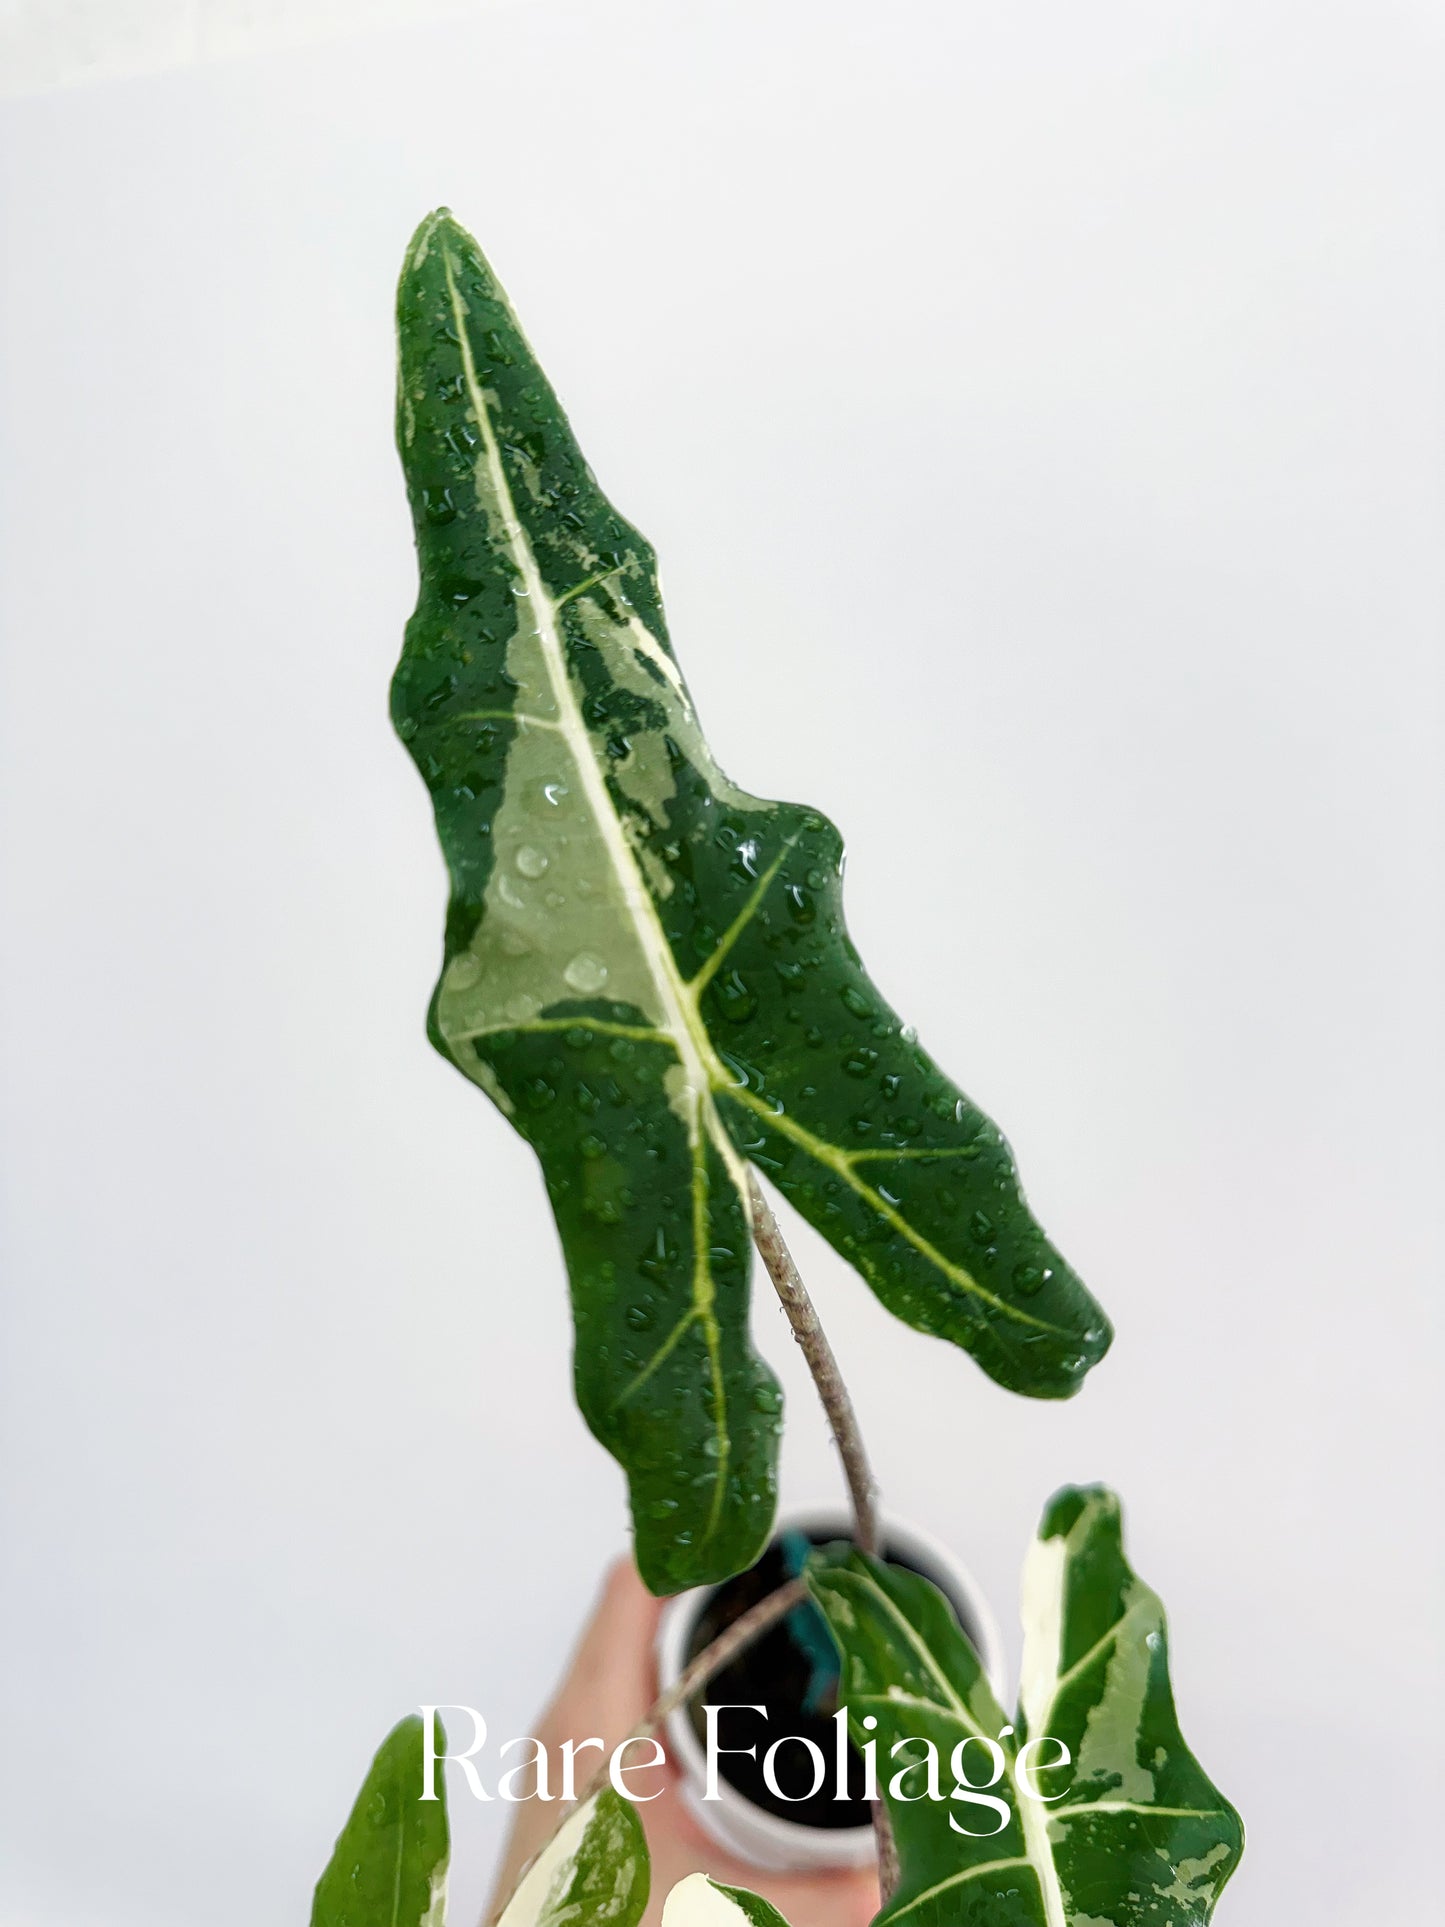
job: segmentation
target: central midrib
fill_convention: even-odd
[[[643,960],[661,1003],[662,1028],[672,1037],[688,1086],[687,1125],[693,1159],[694,1237],[692,1296],[708,1349],[715,1409],[713,1416],[719,1451],[709,1532],[719,1521],[731,1450],[719,1330],[715,1312],[716,1289],[696,1218],[707,1209],[697,1193],[700,1178],[705,1186],[705,1164],[700,1158],[702,1132],[715,1145],[732,1179],[749,1224],[751,1213],[744,1169],[712,1102],[713,1085],[728,1081],[681,977],[641,870],[627,840],[597,761],[569,672],[555,604],[540,571],[527,533],[518,515],[475,364],[450,250],[443,249],[443,263],[471,406],[479,431],[491,492],[503,516],[503,536],[518,568],[566,746],[620,887]]]
[[[1026,1853],[1038,1881],[1044,1907],[1046,1927],[1069,1927],[1056,1865],[1048,1837],[1048,1815],[1033,1802],[1020,1794],[1015,1770],[1016,1759],[1004,1754],[1007,1777],[1019,1815]],[[971,1736],[987,1739],[945,1667],[887,1592],[869,1574],[863,1581],[871,1589],[908,1644],[932,1674],[946,1703],[945,1708]]]
[[[663,1028],[672,1036],[690,1086],[708,1114],[709,1130],[737,1179],[744,1175],[711,1102],[712,1087],[732,1084],[695,1011],[633,851],[627,841],[606,783],[592,751],[591,739],[569,672],[554,601],[541,575],[528,535],[517,514],[466,331],[466,313],[455,280],[450,252],[444,251],[445,270],[472,407],[483,438],[483,453],[493,494],[503,509],[505,538],[521,575],[565,741],[624,897],[643,958],[661,1003]]]
[[[1038,1881],[1044,1906],[1046,1927],[1069,1927],[1056,1864],[1048,1834],[1048,1812],[1030,1799],[1019,1797],[1017,1801],[1026,1851]]]

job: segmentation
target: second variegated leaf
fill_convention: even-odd
[[[940,1593],[915,1573],[852,1552],[814,1567],[810,1585],[843,1656],[841,1689],[855,1744],[876,1746],[879,1786],[887,1798],[902,1873],[897,1890],[877,1918],[883,1927],[1204,1927],[1243,1850],[1240,1818],[1197,1763],[1181,1735],[1172,1694],[1163,1606],[1124,1558],[1119,1504],[1112,1492],[1098,1487],[1065,1489],[1050,1502],[1024,1572],[1024,1642],[1019,1710],[1010,1722],[997,1703],[976,1654]]]

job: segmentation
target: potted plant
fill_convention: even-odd
[[[418,229],[400,278],[398,436],[416,528],[422,589],[392,688],[393,717],[429,788],[451,881],[444,960],[428,1018],[433,1044],[493,1099],[540,1157],[571,1282],[578,1404],[628,1479],[637,1569],[653,1592],[720,1599],[705,1641],[685,1641],[646,1728],[656,1731],[780,1630],[812,1657],[799,1693],[839,1732],[839,1756],[874,1815],[885,1921],[921,1927],[1176,1927],[1206,1921],[1243,1848],[1239,1819],[1187,1750],[1173,1709],[1161,1602],[1126,1564],[1117,1499],[1103,1488],[1068,1488],[1048,1502],[1023,1580],[1024,1659],[1017,1712],[1007,1717],[984,1659],[915,1551],[880,1531],[870,1468],[843,1377],[758,1182],[759,1172],[852,1263],[891,1313],[968,1351],[997,1382],[1028,1397],[1068,1397],[1109,1347],[1109,1321],[1029,1210],[1005,1138],[932,1060],[869,979],[843,923],[839,832],[817,811],[744,793],[713,762],[667,637],[652,550],[598,489],[498,283],[472,239],[441,209]],[[414,1716],[387,1737],[317,1889],[312,1927],[433,1927],[444,1918],[445,1788],[425,1785],[438,1737]],[[842,1542],[774,1547],[769,1585],[756,1577],[774,1530],[781,1392],[747,1335],[752,1245],[800,1343],[839,1447],[852,1526]],[[645,1837],[634,1808],[602,1778],[584,1788],[499,1914],[506,1927],[641,1920],[650,1887]],[[781,1920],[765,1901],[694,1875],[667,1896],[667,1927]]]
[[[840,1674],[836,1646],[816,1605],[807,1600],[756,1639],[709,1679],[706,1692],[672,1708],[663,1728],[669,1758],[682,1769],[682,1795],[694,1822],[732,1857],[776,1873],[859,1867],[872,1863],[876,1846],[863,1757],[848,1745],[841,1774],[837,1769]],[[754,1567],[722,1585],[673,1596],[662,1615],[657,1642],[658,1680],[663,1693],[745,1611],[806,1570],[813,1553],[855,1537],[855,1521],[838,1511],[781,1517],[773,1539]],[[897,1519],[884,1515],[877,1524],[881,1550],[888,1560],[928,1579],[946,1598],[996,1694],[1004,1691],[1005,1655],[1001,1634],[984,1593],[951,1549]]]

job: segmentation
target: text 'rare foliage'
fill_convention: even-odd
[[[808,1584],[842,1658],[840,1697],[855,1744],[876,1750],[878,1784],[888,1804],[901,1874],[874,1927],[1203,1927],[1243,1852],[1242,1824],[1185,1745],[1173,1702],[1163,1605],[1124,1558],[1119,1501],[1100,1487],[1064,1489],[1050,1502],[1023,1572],[1024,1641],[1019,1709],[1008,1722],[946,1599],[917,1573],[838,1547],[814,1555]],[[445,1927],[446,1786],[437,1778],[438,1800],[423,1799],[422,1722],[411,1718],[384,1741],[318,1889],[311,1927]],[[647,1907],[652,1870],[637,1810],[608,1786],[574,1807],[525,1874],[501,1912],[499,1927],[636,1927]],[[662,1927],[788,1927],[770,1902],[697,1873],[680,1880],[665,1898]]]
[[[1001,1385],[1044,1398],[1072,1393],[1110,1342],[1105,1317],[1028,1211],[1004,1137],[924,1053],[869,979],[844,929],[840,835],[822,814],[740,791],[714,763],[669,645],[652,549],[602,495],[494,277],[472,239],[443,210],[417,231],[400,283],[398,436],[415,522],[422,588],[393,685],[393,719],[429,787],[451,882],[444,964],[429,1016],[435,1045],[494,1099],[539,1154],[565,1250],[576,1326],[575,1389],[587,1422],[628,1473],[640,1571],[657,1592],[725,1578],[757,1558],[773,1518],[780,1390],[747,1337],[750,1248],[745,1159],[754,1162],[908,1324],[966,1347]]]

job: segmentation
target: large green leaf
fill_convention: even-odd
[[[379,1748],[347,1822],[315,1890],[310,1927],[444,1927],[449,1838],[444,1786],[438,1784],[438,1799],[423,1802],[423,1721],[414,1715],[400,1721]],[[438,1725],[438,1751],[445,1748]]]
[[[943,1766],[942,1800],[887,1797],[902,1870],[898,1890],[877,1921],[919,1927],[1202,1927],[1239,1859],[1244,1837],[1238,1816],[1204,1773],[1182,1739],[1171,1694],[1163,1605],[1124,1560],[1118,1500],[1099,1487],[1064,1489],[1049,1504],[1024,1572],[1024,1645],[1020,1705],[1011,1728],[942,1595],[917,1575],[854,1553],[813,1568],[810,1584],[843,1655],[842,1692],[855,1742],[878,1741],[879,1785],[887,1792],[893,1772],[921,1757],[921,1748],[890,1757],[891,1746],[904,1738],[933,1741]],[[1000,1816],[951,1798],[953,1750],[962,1743],[1003,1737],[1004,1777],[990,1792],[1008,1803],[1008,1825],[989,1834]],[[981,1784],[992,1769],[984,1745],[975,1743],[962,1756],[966,1779]],[[1019,1763],[1024,1745],[1048,1736],[1070,1749],[1068,1766],[1054,1747],[1041,1747]],[[925,1789],[921,1765],[904,1780],[901,1792],[914,1797]],[[1044,1805],[1020,1793],[1020,1778],[1050,1798]]]
[[[1070,1394],[1110,1341],[1107,1320],[1028,1212],[1004,1138],[931,1060],[870,982],[843,927],[840,835],[820,813],[741,792],[714,763],[670,648],[651,548],[603,497],[494,277],[472,239],[443,210],[417,231],[400,281],[398,434],[416,526],[422,587],[393,686],[393,718],[429,786],[451,881],[444,964],[429,1016],[435,1045],[496,1100],[540,1156],[569,1267],[576,1327],[575,1382],[583,1415],[629,1476],[640,1570],[655,1591],[721,1579],[753,1562],[771,1525],[780,1393],[747,1339],[749,1230],[743,1160],[750,1158],[860,1271],[886,1306],[915,1327],[964,1345],[1001,1384],[1041,1397]]]
[[[641,1920],[649,1897],[650,1861],[642,1827],[634,1806],[609,1787],[578,1806],[531,1865],[499,1920],[499,1927],[633,1927]]]

